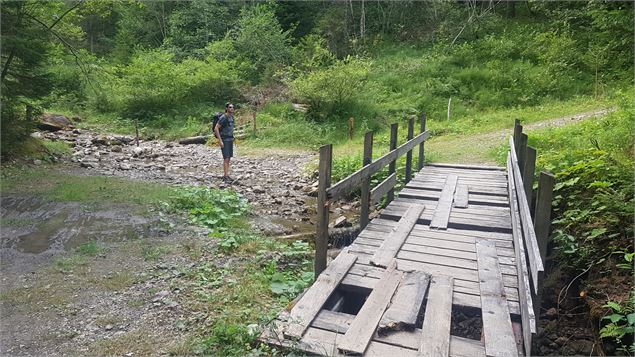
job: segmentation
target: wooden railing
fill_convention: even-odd
[[[533,182],[535,170],[536,149],[527,145],[527,135],[522,132],[522,126],[516,121],[514,135],[509,141],[510,149],[507,161],[508,181],[508,197],[510,202],[512,229],[515,251],[518,276],[518,284],[524,345],[526,355],[530,355],[532,338],[536,331],[536,318],[540,312],[541,294],[544,270],[543,262],[546,256],[550,225],[551,205],[555,181],[554,176],[546,172],[541,172],[539,182],[537,197],[533,212],[530,207],[533,199]]]
[[[363,167],[335,184],[331,186],[332,160],[332,144],[320,146],[318,195],[317,206],[317,227],[315,261],[315,274],[316,278],[326,267],[326,262],[328,242],[329,208],[331,203],[344,195],[361,186],[361,196],[360,229],[364,229],[368,223],[369,217],[370,205],[378,202],[386,195],[389,203],[394,197],[394,187],[397,183],[396,168],[396,160],[406,154],[405,183],[409,182],[412,177],[412,150],[419,144],[418,171],[423,167],[424,159],[424,141],[430,136],[430,132],[426,130],[426,113],[420,117],[420,133],[414,138],[415,117],[409,119],[408,126],[407,141],[397,148],[397,142],[398,124],[391,124],[390,147],[390,152],[372,162],[373,132],[365,133],[363,160]],[[387,166],[389,167],[389,176],[375,187],[371,189],[371,176]]]

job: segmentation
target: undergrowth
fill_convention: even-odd
[[[190,353],[209,355],[235,356],[277,354],[275,349],[258,343],[257,338],[267,325],[289,301],[299,294],[313,281],[312,262],[312,250],[308,243],[300,241],[286,243],[262,236],[249,228],[244,220],[249,208],[246,200],[234,191],[213,189],[202,187],[184,187],[177,190],[170,200],[163,202],[161,206],[166,212],[186,212],[193,223],[212,229],[209,237],[213,248],[198,251],[196,260],[202,263],[189,268],[185,273],[183,282],[179,283],[179,288],[185,291],[190,318],[179,322],[183,327],[192,325],[196,336],[189,345]]]
[[[582,288],[589,293],[585,300],[589,306],[591,317],[599,321],[601,337],[612,341],[625,353],[633,353],[633,337],[632,328],[635,317],[632,312],[635,308],[634,299],[630,297],[633,287],[634,226],[633,221],[635,202],[635,160],[633,156],[635,124],[633,120],[632,90],[622,93],[618,111],[607,115],[562,128],[551,129],[532,134],[529,138],[529,144],[537,148],[538,154],[537,168],[554,172],[556,179],[552,217],[552,225],[555,261],[573,276],[580,274],[583,280]]]

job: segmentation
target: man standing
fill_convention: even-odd
[[[225,113],[220,118],[214,129],[215,135],[219,139],[223,160],[223,173],[224,171],[223,180],[225,182],[230,182],[235,181],[229,177],[229,171],[230,159],[233,155],[234,127],[234,104],[227,102],[225,108]]]

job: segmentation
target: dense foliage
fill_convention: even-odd
[[[635,125],[633,118],[635,114],[631,92],[622,93],[618,111],[600,119],[589,120],[574,126],[549,130],[539,135],[532,135],[530,143],[536,146],[541,154],[538,163],[541,167],[555,173],[557,182],[555,189],[553,231],[555,254],[560,267],[571,274],[584,276],[584,287],[591,292],[586,301],[590,307],[592,317],[601,320],[600,336],[616,342],[618,351],[629,354],[635,353],[635,342],[632,337],[635,324],[635,298],[633,293],[634,228],[633,221],[635,202],[635,166],[633,136]],[[604,278],[612,282],[609,287],[598,289]]]
[[[573,98],[580,95],[605,96],[612,87],[630,83],[633,66],[633,5],[629,2],[515,2],[507,3],[469,2],[284,2],[248,3],[192,0],[185,2],[149,1],[113,1],[67,2],[3,1],[2,18],[2,125],[3,153],[7,152],[33,128],[25,118],[25,105],[35,105],[35,111],[55,110],[97,118],[111,127],[130,131],[131,119],[140,119],[142,127],[174,130],[183,126],[188,119],[201,123],[200,127],[188,125],[195,135],[227,99],[243,104],[239,115],[249,116],[253,108],[260,110],[265,137],[277,119],[266,102],[306,104],[308,111],[295,115],[288,124],[318,131],[323,124],[332,129],[323,138],[333,142],[344,138],[343,129],[351,116],[356,119],[358,131],[384,125],[384,120],[427,110],[431,118],[442,116],[451,97],[453,118],[459,118],[495,108],[541,105],[546,100]],[[299,143],[298,135],[266,142]],[[256,88],[259,96],[248,95]],[[321,123],[312,128],[310,121]]]

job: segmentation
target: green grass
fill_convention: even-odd
[[[2,185],[2,193],[15,193],[40,195],[56,201],[72,201],[90,203],[126,203],[146,205],[155,204],[163,200],[167,200],[174,192],[173,188],[163,185],[103,176],[82,176],[66,173],[47,167],[39,167],[35,168],[11,168],[3,170]]]

